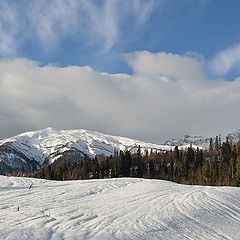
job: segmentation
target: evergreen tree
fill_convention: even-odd
[[[214,139],[210,138],[209,145],[209,151],[213,151],[213,140]]]

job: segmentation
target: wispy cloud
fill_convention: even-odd
[[[223,50],[217,53],[213,59],[209,62],[209,66],[210,72],[219,77],[223,77],[230,73],[230,72],[234,70],[238,70],[240,73],[240,66],[239,68],[240,62],[240,43],[233,46]]]
[[[18,37],[17,36],[19,28],[19,24],[17,20],[17,10],[14,4],[11,2],[0,1],[0,56],[7,56],[15,53],[17,48],[18,48],[19,42],[14,40]]]
[[[152,13],[153,9],[156,4],[156,0],[143,1],[145,0],[134,0],[136,1],[127,0],[121,1],[113,0],[111,1],[104,1],[101,6],[97,6],[89,2],[85,2],[84,6],[89,16],[89,20],[88,27],[93,30],[89,33],[92,34],[92,39],[100,39],[104,44],[104,51],[111,49],[115,44],[131,35],[131,31],[136,30],[133,28],[138,28],[142,26],[146,22],[147,22]]]
[[[119,43],[124,31],[126,27],[131,31],[135,27],[140,27],[147,21],[153,10],[156,0],[151,0],[147,1],[141,0],[126,0],[120,1],[116,0],[108,1],[109,0],[99,1],[71,0],[54,0],[50,1],[44,0],[22,1],[9,1],[3,0],[0,4],[0,56],[12,55],[21,45],[20,39],[24,44],[24,41],[31,40],[37,43],[41,43],[44,48],[53,48],[66,37],[73,37],[86,40],[80,44],[86,44],[90,43],[98,45],[102,51],[109,51],[115,44]]]

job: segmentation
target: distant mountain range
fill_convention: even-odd
[[[194,136],[186,135],[182,138],[174,138],[170,140],[165,141],[163,145],[174,146],[191,145],[196,145],[196,146],[205,148],[209,146],[209,144],[210,138],[204,138],[200,136]]]
[[[169,140],[162,144],[156,144],[148,143],[134,139],[104,134],[81,129],[79,130],[56,130],[52,128],[48,128],[40,130],[23,133],[13,137],[2,140],[0,140],[0,174],[2,174],[13,170],[18,171],[22,170],[30,172],[34,172],[42,167],[52,163],[58,159],[64,158],[67,159],[69,158],[79,160],[80,157],[86,156],[92,158],[97,155],[103,155],[108,156],[113,155],[117,151],[124,150],[136,151],[136,150],[140,144],[142,152],[153,149],[156,150],[169,150],[175,146],[185,148],[189,146],[205,148],[209,146],[209,138],[203,138],[199,136],[185,136],[181,139],[175,139]],[[232,139],[236,141],[240,140],[240,130],[227,135]]]
[[[205,148],[209,147],[210,138],[204,138],[200,136],[194,136],[186,135],[182,138],[174,138],[170,140],[165,141],[163,144],[163,145],[172,146],[178,146],[191,145],[200,147]],[[231,140],[235,142],[239,141],[240,139],[240,129],[236,131],[228,134],[225,136],[221,136],[223,142],[224,141],[225,141],[227,136],[228,137],[230,141]]]

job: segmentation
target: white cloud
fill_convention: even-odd
[[[131,53],[126,55],[126,60],[130,65],[136,74],[154,77],[160,76],[158,77],[164,76],[174,81],[188,81],[192,83],[196,83],[198,79],[199,80],[204,80],[204,73],[201,62],[194,58],[189,56],[182,55],[162,52],[156,53],[154,54],[147,51],[143,51],[139,52]]]
[[[101,50],[106,52],[119,42],[126,27],[133,31],[134,27],[138,28],[146,22],[153,11],[155,0],[143,1],[145,0],[134,0],[136,1],[126,0],[120,1],[114,0],[110,1],[106,0],[102,1],[68,0],[63,1],[59,0],[39,0],[16,2],[12,2],[4,0],[0,2],[0,56],[5,56],[14,55],[21,45],[21,41],[24,42],[31,40],[36,44],[37,42],[43,44],[42,49],[46,50],[57,48],[58,43],[68,37],[73,37],[77,39],[81,39],[81,44],[88,44],[90,43],[98,45]],[[131,17],[131,25],[128,24],[129,17]]]
[[[214,58],[210,61],[209,66],[211,72],[217,76],[224,76],[231,72],[233,70],[237,68],[238,68],[238,71],[240,71],[239,64],[240,66],[240,44],[238,44],[231,47],[217,53]]]
[[[48,126],[59,128],[84,128],[116,134],[156,141],[171,136],[179,136],[185,134],[201,134],[214,137],[218,133],[222,134],[239,128],[240,114],[238,110],[240,102],[240,79],[231,82],[225,81],[208,81],[204,76],[204,70],[200,63],[194,58],[168,53],[151,53],[146,51],[129,54],[128,59],[134,70],[134,75],[100,73],[88,66],[83,67],[75,66],[64,67],[48,66],[41,67],[38,63],[26,59],[4,60],[0,61],[0,130],[1,136],[12,135],[25,130],[42,128]]]

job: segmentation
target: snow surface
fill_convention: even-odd
[[[165,181],[128,178],[76,181],[65,181],[61,182],[36,179],[0,176],[0,239],[102,239],[173,239],[189,240],[193,239],[212,240],[226,239],[240,239],[240,188],[226,187],[210,187],[181,185]]]

